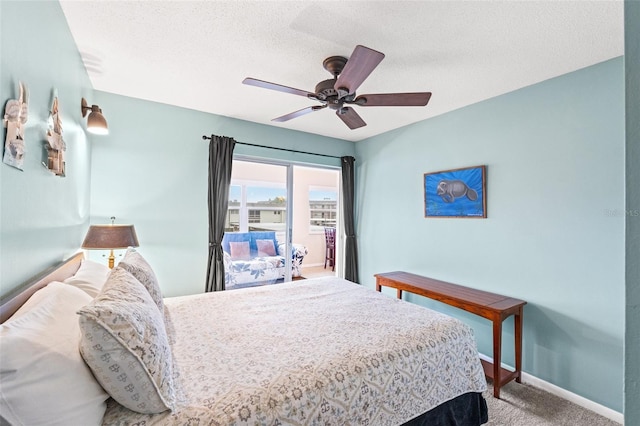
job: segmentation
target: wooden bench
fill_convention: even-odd
[[[482,363],[486,376],[494,380],[494,397],[500,398],[500,387],[513,380],[521,384],[522,338],[522,329],[523,307],[526,303],[525,301],[462,286],[405,272],[393,272],[376,274],[376,290],[381,291],[382,286],[397,288],[397,298],[402,299],[402,290],[436,300],[478,315],[492,321],[493,325],[493,363],[482,359]],[[514,314],[515,340],[515,370],[511,371],[501,367],[502,321]]]

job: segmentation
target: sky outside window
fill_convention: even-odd
[[[247,196],[247,202],[252,203],[273,200],[277,197],[281,197],[286,199],[286,188],[259,187],[255,186],[246,186]],[[241,193],[241,186],[237,185],[231,185],[229,193],[229,200],[234,201],[240,201],[242,196]]]
[[[309,193],[309,200],[312,201],[318,201],[327,200],[336,201],[337,199],[337,192],[333,191],[319,190],[310,190]]]

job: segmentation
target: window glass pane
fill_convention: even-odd
[[[231,243],[225,245],[225,270],[228,289],[282,282],[291,279],[309,278],[337,274],[334,269],[335,259],[327,260],[328,252],[325,239],[324,227],[336,227],[339,216],[339,170],[300,166],[288,166],[241,160],[234,160],[229,197],[225,238],[233,238],[235,254],[231,257]],[[288,216],[291,220],[291,257],[285,256],[285,247]],[[276,259],[268,259],[269,248],[264,239],[275,238]],[[249,245],[249,256],[244,255],[240,249],[244,246],[244,236],[255,242]],[[287,182],[290,177],[292,186],[292,199],[288,201]],[[262,255],[258,254],[257,240],[261,240]],[[291,204],[292,212],[287,213],[287,204]]]
[[[249,229],[250,231],[259,230],[264,230],[283,231],[286,218],[286,188],[280,188],[257,186],[247,186],[247,202]]]
[[[239,161],[235,160],[233,165],[227,216],[228,226],[233,228],[233,232],[226,232],[223,241],[223,248],[225,252],[225,270],[226,288],[231,289],[278,283],[290,279],[291,273],[286,270],[286,259],[281,242],[285,242],[287,197],[287,166]]]
[[[311,189],[309,191],[309,202],[310,224],[312,232],[322,232],[324,227],[336,227],[337,209],[337,192],[333,190]]]
[[[225,225],[225,232],[235,232],[239,231],[240,217],[241,195],[241,186],[237,185],[231,185],[229,191],[229,197],[228,208]]]

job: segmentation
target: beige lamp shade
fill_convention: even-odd
[[[106,225],[91,225],[82,244],[82,248],[87,249],[100,249],[104,250],[113,249],[125,249],[129,247],[138,247],[139,244],[135,230],[133,225],[108,224]]]

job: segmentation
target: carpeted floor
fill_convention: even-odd
[[[511,382],[501,388],[501,399],[493,398],[493,389],[491,381],[489,381],[489,389],[484,395],[487,402],[489,413],[489,426],[549,426],[553,425],[582,426],[621,426],[618,423],[540,389],[528,385]]]

